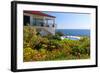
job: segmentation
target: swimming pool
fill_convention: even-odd
[[[73,40],[79,40],[79,38],[69,37],[68,38],[68,39]]]
[[[76,40],[78,40],[82,37],[76,36],[62,36],[61,38],[62,40],[65,39]]]

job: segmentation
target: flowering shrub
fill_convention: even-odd
[[[24,48],[23,52],[24,60],[25,61],[32,61],[33,49],[29,48]]]

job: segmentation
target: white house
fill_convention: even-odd
[[[45,35],[50,34],[55,35],[55,28],[56,30],[55,18],[57,17],[49,15],[45,13],[38,11],[24,11],[23,15],[24,17],[24,26],[27,26],[28,23],[30,26],[33,26],[37,29],[41,30],[40,33],[40,34]]]

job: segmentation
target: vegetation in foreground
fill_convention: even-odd
[[[67,39],[62,40],[61,41],[60,36],[64,35],[61,33],[56,33],[56,35],[52,36],[54,35],[41,36],[39,33],[34,27],[24,26],[24,46],[23,51],[24,49],[23,53],[24,57],[23,60],[24,62],[37,61],[43,61],[58,60],[64,60],[79,59],[86,59],[90,58],[90,41],[89,37],[85,37],[85,36],[79,40],[65,40]]]

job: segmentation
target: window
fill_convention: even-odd
[[[28,26],[26,25],[30,24],[30,17],[25,15],[24,15],[24,21],[23,19],[24,23],[24,26]]]
[[[43,19],[36,19],[36,25],[39,26],[43,26]]]

